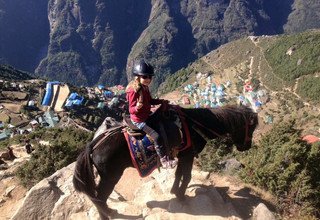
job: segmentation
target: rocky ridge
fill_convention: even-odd
[[[246,219],[250,216],[254,216],[254,219],[267,219],[274,219],[274,216],[263,203],[268,204],[268,202],[254,195],[249,191],[241,196],[247,199],[247,202],[237,202],[237,198],[245,188],[243,185],[230,182],[231,178],[218,176],[194,169],[192,175],[192,180],[187,190],[187,199],[181,202],[174,198],[169,192],[174,179],[174,170],[161,170],[161,172],[155,171],[149,176],[145,178],[140,178],[134,168],[128,168],[119,182],[116,186],[107,203],[109,207],[118,211],[113,213],[111,219],[205,219]],[[40,182],[29,190],[28,192],[15,181],[13,176],[8,175],[14,171],[14,164],[20,164],[29,157],[21,147],[16,146],[14,152],[20,157],[10,164],[11,169],[1,171],[1,203],[0,208],[3,219],[10,219],[14,220],[23,219],[75,219],[99,219],[97,211],[86,195],[80,194],[74,190],[72,183],[72,176],[75,163],[73,163]],[[226,194],[220,190],[227,187],[230,198],[227,199]],[[266,218],[263,216],[270,216]]]

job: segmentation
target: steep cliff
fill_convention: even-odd
[[[10,64],[20,69],[27,70],[31,72],[35,71],[37,75],[68,82],[78,85],[93,85],[99,83],[110,85],[125,83],[131,78],[130,69],[133,60],[139,57],[144,57],[156,67],[155,86],[163,81],[166,77],[216,48],[224,43],[250,35],[267,35],[299,32],[307,29],[320,27],[319,16],[320,3],[313,0],[250,0],[203,0],[193,1],[183,0],[179,1],[159,0],[134,0],[130,1],[120,0],[116,2],[108,0],[74,0],[22,1],[14,0],[8,1],[0,0],[0,62]]]
[[[39,0],[27,0],[23,1],[17,0],[12,0],[8,1],[0,0],[0,63],[2,64],[6,63],[27,71],[33,72],[39,64],[40,60],[46,56],[49,42],[49,25],[47,17],[47,1]]]

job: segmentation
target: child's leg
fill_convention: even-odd
[[[163,146],[159,145],[159,134],[153,129],[147,125],[145,125],[142,129],[143,131],[151,137],[154,142],[154,146],[157,153],[160,158],[162,158],[166,156],[162,149],[162,147]]]
[[[166,169],[169,168],[173,168],[176,166],[177,162],[178,161],[173,160],[169,160],[169,159],[163,151],[163,149],[162,145],[159,144],[159,134],[153,129],[147,125],[146,125],[141,129],[152,138],[154,142],[154,146],[157,154],[160,158],[160,160],[162,167]]]

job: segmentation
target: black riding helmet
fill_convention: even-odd
[[[151,65],[147,63],[142,59],[135,62],[132,71],[133,75],[138,76],[153,76],[154,74],[154,69]]]

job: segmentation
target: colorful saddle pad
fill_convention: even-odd
[[[124,134],[127,141],[132,161],[139,174],[141,177],[145,177],[152,173],[155,168],[156,170],[158,163],[158,157],[155,150],[154,149],[152,141],[151,141],[146,134],[144,137],[138,138],[131,136],[124,130]]]
[[[157,168],[158,162],[158,156],[155,151],[153,145],[152,140],[151,142],[147,135],[143,136],[136,138],[132,136],[123,128],[123,132],[128,144],[129,149],[133,163],[135,167],[138,171],[141,177],[145,177],[149,175],[153,170]],[[191,139],[189,129],[184,115],[179,106],[172,106],[172,109],[178,114],[178,118],[175,122],[180,129],[182,133],[182,141],[180,145],[172,148],[177,152],[179,152],[187,149],[191,147]]]

